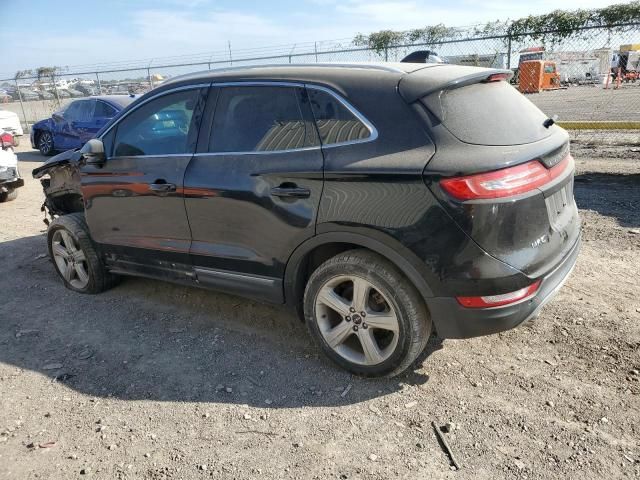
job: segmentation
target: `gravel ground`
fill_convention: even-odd
[[[0,479],[67,478],[193,479],[202,478],[240,479],[257,478],[343,479],[434,478],[471,479],[639,478],[640,474],[640,290],[637,278],[640,259],[640,150],[616,147],[574,149],[577,160],[576,196],[583,221],[583,247],[576,269],[565,287],[535,322],[496,336],[457,341],[432,338],[424,357],[407,375],[391,380],[363,380],[333,367],[312,345],[304,328],[283,308],[262,305],[236,297],[131,277],[104,295],[86,296],[66,291],[46,256],[45,229],[39,209],[43,197],[39,184],[27,175],[43,158],[21,146],[20,163],[27,182],[16,201],[0,205],[0,258],[3,268],[0,285]],[[449,431],[444,434],[461,468],[455,471],[433,433],[431,421]]]
[[[525,95],[534,103],[549,116],[558,115],[559,121],[640,121],[640,82],[635,83],[623,83],[619,89],[604,89],[599,85],[568,86],[569,88]]]

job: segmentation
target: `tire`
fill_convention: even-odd
[[[55,149],[52,134],[48,131],[43,131],[38,135],[37,144],[38,148],[41,154],[45,156],[50,156],[55,153]]]
[[[12,189],[14,190],[10,190],[7,192],[0,193],[0,203],[11,201],[16,199],[18,195],[18,190],[16,189]]]
[[[413,363],[426,347],[432,328],[432,323],[423,300],[415,288],[397,267],[383,257],[367,250],[358,249],[342,253],[326,261],[313,272],[306,286],[303,303],[306,322],[312,337],[328,357],[343,368],[355,374],[368,377],[395,376],[403,372]],[[354,291],[363,293],[354,297]]]
[[[96,249],[94,244],[90,237],[88,227],[82,213],[73,213],[56,218],[49,227],[47,237],[49,253],[55,268],[67,288],[80,293],[95,294],[102,292],[114,286],[118,282],[118,277],[108,272]]]

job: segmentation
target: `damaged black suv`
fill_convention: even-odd
[[[292,306],[306,322],[313,337],[330,358],[353,373],[372,376],[398,374],[407,368],[424,349],[433,330],[442,338],[463,338],[504,331],[534,317],[566,280],[579,251],[580,225],[573,194],[573,165],[567,134],[508,84],[509,71],[448,65],[404,64],[338,64],[239,68],[186,75],[163,84],[132,103],[79,151],[61,154],[34,171],[44,186],[47,211],[53,219],[48,230],[49,252],[66,287],[81,293],[97,293],[114,285],[120,275],[136,275],[214,289]]]

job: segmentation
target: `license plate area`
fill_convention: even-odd
[[[571,176],[570,180],[561,188],[549,196],[545,198],[546,207],[551,228],[556,231],[561,231],[569,222],[572,215],[572,207],[574,203],[573,190],[573,176]]]

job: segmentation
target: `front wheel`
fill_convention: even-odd
[[[351,250],[329,259],[313,272],[306,287],[304,299],[305,318],[312,336],[328,356],[336,363],[352,373],[365,376],[395,376],[407,369],[426,347],[431,330],[431,321],[423,301],[414,287],[398,268],[381,256],[367,250]]]
[[[74,291],[82,293],[99,293],[113,286],[117,282],[117,277],[107,271],[89,235],[83,213],[75,213],[56,218],[49,227],[47,236],[49,252],[57,272],[62,279],[66,287]]]

